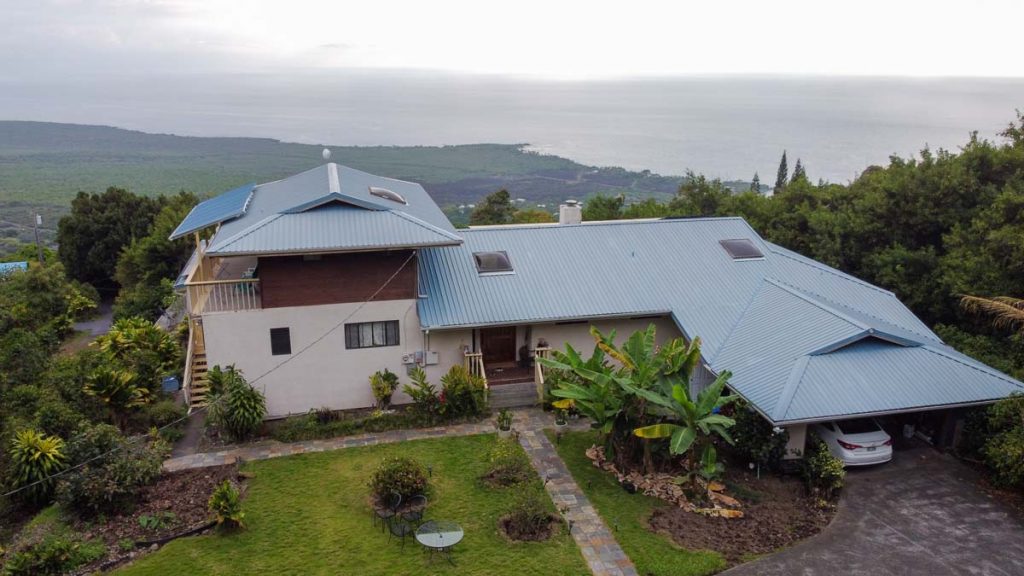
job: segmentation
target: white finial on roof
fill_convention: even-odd
[[[331,152],[328,148],[324,148],[322,152],[322,156],[325,161],[329,160],[331,156]]]

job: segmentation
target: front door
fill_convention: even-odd
[[[516,359],[516,330],[515,326],[481,329],[480,334],[481,351],[487,368],[514,367]]]

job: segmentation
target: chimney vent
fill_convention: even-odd
[[[582,221],[582,208],[579,202],[570,198],[569,200],[559,206],[559,224],[563,225],[570,224],[580,224]]]

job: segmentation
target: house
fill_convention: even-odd
[[[492,397],[507,400],[535,398],[534,386],[544,375],[528,358],[568,344],[586,352],[592,348],[590,325],[625,335],[654,322],[660,339],[701,337],[703,358],[692,386],[698,390],[725,369],[733,373],[730,385],[772,423],[789,429],[792,452],[801,450],[808,423],[859,416],[909,414],[938,440],[949,442],[962,408],[987,403],[1024,389],[1023,384],[950,348],[891,293],[763,240],[742,218],[698,218],[581,223],[579,204],[562,205],[559,224],[500,226],[456,230],[421,186],[329,163],[277,182],[245,185],[197,205],[171,236],[195,235],[198,249],[183,278],[188,298],[191,331],[185,387],[194,406],[203,404],[205,366],[234,364],[265,393],[270,416],[282,416],[324,406],[339,410],[373,405],[367,380],[371,372],[386,368],[400,374],[419,364],[434,382],[453,365],[464,364],[487,378]]]

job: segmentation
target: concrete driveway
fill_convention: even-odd
[[[791,548],[724,572],[729,576],[778,575],[831,576],[847,575],[884,576],[1024,575],[1024,523],[1020,517],[978,488],[975,472],[950,456],[942,455],[927,447],[896,452],[894,462],[870,469],[850,471],[836,518],[821,534]]]

